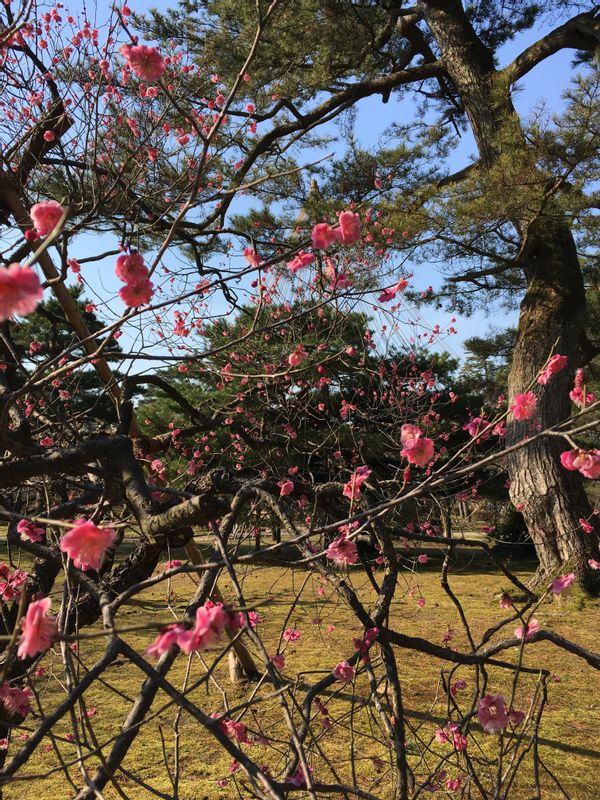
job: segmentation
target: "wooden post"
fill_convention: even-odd
[[[258,678],[260,674],[255,665],[251,655],[243,643],[238,639],[233,645],[233,654],[247,678],[252,679]],[[204,559],[201,553],[191,538],[185,545],[185,549],[189,559],[193,564],[198,565],[204,563]],[[229,663],[230,677],[233,683],[239,679],[239,671],[237,667],[233,667],[231,657]],[[216,583],[212,593],[217,601],[222,602],[223,599]]]

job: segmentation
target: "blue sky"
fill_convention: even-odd
[[[543,102],[550,112],[560,110],[563,105],[562,95],[568,85],[571,76],[570,61],[573,55],[570,50],[555,55],[529,73],[514,93],[513,98],[516,108],[523,117],[529,116],[537,105]],[[389,124],[409,118],[411,110],[392,97],[388,104],[382,104],[380,96],[363,100],[359,103],[355,131],[361,143],[372,146],[376,145],[380,135]],[[491,309],[488,317],[480,311],[469,318],[459,317],[454,325],[458,333],[444,341],[441,346],[460,358],[464,339],[474,335],[484,335],[490,325],[499,327],[517,323],[517,312],[508,313],[504,310]],[[85,270],[85,276],[89,283],[89,294],[97,293],[97,300],[113,297],[106,310],[118,316],[123,307],[119,298],[115,296],[121,285],[113,275],[112,260],[105,264],[98,264],[95,274]],[[74,243],[72,256],[81,257],[92,251],[114,249],[116,238],[108,234],[94,237],[82,236]],[[544,30],[532,30],[519,36],[500,51],[499,58],[501,66],[511,61],[516,54],[543,34]],[[452,157],[451,169],[457,170],[469,163],[475,151],[473,139],[466,134]],[[412,315],[432,325],[439,322],[444,329],[453,315],[426,308],[412,310]],[[419,274],[420,288],[440,283],[434,268],[420,267]],[[129,6],[136,12],[144,12],[152,6],[164,11],[171,4],[163,2],[129,2]],[[246,208],[251,202],[251,197],[243,201]],[[138,327],[138,336],[143,333],[143,327]],[[125,336],[121,342],[126,343],[130,336]],[[311,160],[308,153],[305,160]]]
[[[524,120],[537,108],[543,105],[548,113],[559,112],[565,107],[563,95],[573,75],[571,63],[574,53],[568,50],[559,52],[536,67],[521,81],[513,92],[513,101],[516,109]],[[463,353],[462,342],[472,336],[484,336],[490,327],[499,329],[512,325],[517,326],[519,312],[491,307],[488,312],[478,311],[469,317],[458,316],[454,326],[458,331],[457,335],[446,338],[441,346],[455,356],[461,357]],[[356,124],[356,129],[363,144],[375,146],[383,129],[392,123],[406,118],[407,109],[392,98],[388,104],[383,104],[378,96],[361,101]],[[516,55],[543,35],[546,30],[534,29],[518,36],[516,40],[505,45],[499,53],[499,62],[501,67],[511,62]],[[457,171],[471,163],[476,154],[476,150],[473,138],[468,131],[452,155],[450,165],[451,171]],[[431,323],[442,322],[451,316],[425,307],[414,312]],[[439,285],[440,279],[433,266],[430,270],[420,267],[419,276],[423,288],[429,284],[434,286]]]

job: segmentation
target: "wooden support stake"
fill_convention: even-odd
[[[233,643],[233,652],[247,678],[254,679],[260,675],[250,653],[242,642],[239,639]],[[201,552],[196,546],[191,538],[185,545],[186,552],[192,564],[197,565],[204,563],[204,559]],[[232,682],[236,682],[239,671],[236,666],[234,669],[230,658],[230,677]],[[215,584],[213,595],[217,601],[222,602],[223,598],[217,585]]]

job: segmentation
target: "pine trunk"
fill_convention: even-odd
[[[523,253],[523,266],[527,279],[527,290],[521,306],[518,332],[509,379],[509,397],[523,392],[535,385],[539,403],[535,420],[543,430],[567,418],[571,410],[569,390],[572,386],[574,367],[578,364],[585,317],[585,288],[573,238],[566,224],[541,217],[529,231],[528,241]],[[549,436],[538,439],[509,457],[510,495],[515,506],[522,512],[541,564],[534,581],[545,581],[567,565],[590,590],[598,590],[600,574],[589,567],[589,558],[598,559],[598,532],[584,534],[580,519],[595,523],[580,473],[566,471],[560,462],[560,453],[570,447],[561,437]],[[535,384],[535,378],[553,350],[568,357],[570,368],[554,376],[546,388]],[[515,444],[530,432],[530,424],[512,421],[508,426],[507,445]]]
[[[543,430],[569,417],[570,410],[569,388],[580,357],[579,347],[585,322],[585,289],[572,233],[558,210],[547,203],[529,216],[525,214],[512,221],[520,239],[518,263],[526,277],[526,292],[521,307],[517,338],[509,380],[509,398],[535,386],[539,402],[539,414],[535,418]],[[582,584],[592,591],[600,590],[600,571],[593,571],[588,564],[590,557],[600,561],[598,546],[599,523],[594,520],[580,473],[566,471],[560,463],[560,453],[569,447],[561,437],[546,436],[512,453],[508,458],[511,500],[523,514],[541,565],[534,581],[544,581],[564,568],[574,571]],[[479,168],[483,171],[495,168],[509,146],[508,156],[535,170],[535,160],[530,153],[507,88],[499,85],[492,54],[475,33],[459,0],[428,0],[424,5],[426,20],[435,38],[450,78],[460,96],[471,125],[479,153]],[[546,388],[535,384],[535,378],[553,351],[568,356],[570,368],[555,376]],[[520,441],[531,431],[529,424],[512,421],[508,427],[507,446]],[[597,526],[593,534],[584,534],[579,519],[584,519]]]

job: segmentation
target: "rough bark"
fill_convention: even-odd
[[[579,346],[585,318],[585,288],[574,242],[569,228],[562,222],[554,223],[548,218],[540,220],[530,231],[522,262],[527,279],[527,290],[521,305],[518,332],[509,379],[509,393],[511,398],[529,387],[552,351],[568,356],[571,368],[560,373],[545,387],[537,387],[538,405],[536,419],[542,427],[551,426],[570,415],[569,390],[572,386],[574,366],[580,362]],[[523,514],[540,562],[537,580],[543,580],[569,562],[582,582],[590,589],[598,588],[598,573],[588,568],[588,558],[598,558],[598,532],[584,535],[579,519],[595,520],[579,473],[567,472],[560,463],[560,452],[571,448],[559,437],[546,437],[517,452],[509,459],[510,495],[514,504]],[[513,422],[508,427],[507,444],[513,444],[527,434],[528,424]]]
[[[521,307],[517,338],[509,380],[509,398],[528,390],[551,353],[558,352],[568,356],[571,369],[559,375],[546,387],[535,386],[539,401],[539,413],[535,419],[544,429],[569,417],[570,407],[568,392],[574,368],[578,363],[585,318],[585,289],[572,232],[555,208],[547,206],[513,221],[521,246],[518,262],[526,277],[526,292]],[[556,437],[546,437],[514,453],[508,460],[511,500],[523,514],[540,562],[539,579],[555,573],[568,563],[588,589],[600,589],[598,573],[589,568],[587,559],[598,556],[598,530],[589,535],[583,533],[579,519],[590,519],[591,511],[581,476],[563,469],[559,454],[568,447]],[[462,100],[476,140],[482,170],[493,168],[509,141],[512,155],[531,163],[519,121],[510,98],[509,87],[501,73],[496,71],[491,53],[478,38],[467,17],[459,0],[428,0],[424,5],[426,20],[441,52],[441,59]],[[507,444],[514,444],[527,434],[527,424],[513,422],[509,425]]]

